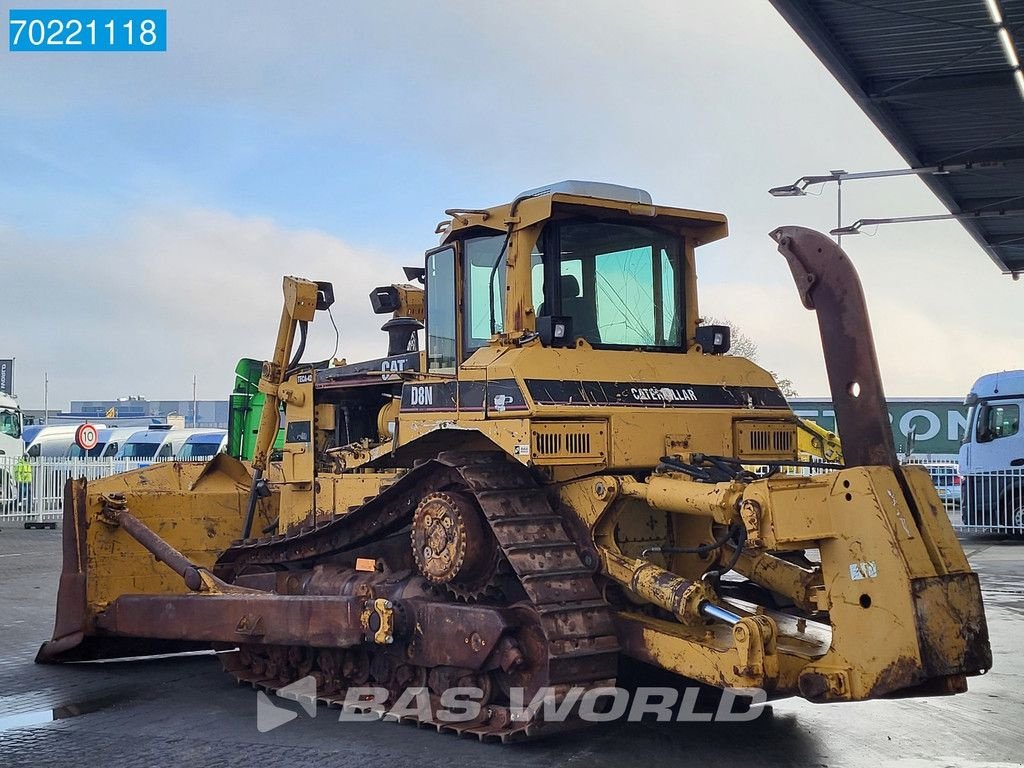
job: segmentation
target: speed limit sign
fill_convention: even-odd
[[[77,429],[75,433],[75,441],[78,446],[86,451],[91,450],[97,446],[98,442],[98,432],[95,426],[91,424],[82,424]]]

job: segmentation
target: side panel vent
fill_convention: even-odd
[[[745,459],[795,459],[797,455],[797,441],[796,426],[788,422],[772,422],[748,420],[734,421],[734,450],[736,458]]]
[[[535,422],[531,424],[532,442],[532,458],[534,463],[540,465],[605,463],[607,456],[607,424],[603,422]]]

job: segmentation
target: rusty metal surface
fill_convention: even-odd
[[[417,568],[431,583],[445,585],[459,597],[478,597],[492,581],[498,564],[498,549],[494,538],[484,526],[481,514],[471,496],[463,493],[447,492],[436,492],[425,496],[417,507],[412,520],[411,545]]]
[[[368,597],[388,596],[395,605],[397,630],[392,644],[364,646],[370,656],[369,679],[389,689],[455,680],[489,691],[522,684],[528,695],[544,686],[610,686],[618,670],[618,644],[607,605],[593,580],[593,568],[585,567],[559,516],[528,471],[500,454],[444,454],[413,469],[384,492],[335,520],[290,535],[236,544],[220,559],[217,572],[228,581],[252,567],[284,569],[276,574],[278,589],[341,591]],[[350,561],[363,543],[411,525],[418,500],[441,489],[473,496],[507,567],[503,578],[512,582],[502,599],[520,601],[511,609],[418,598],[401,600],[408,587],[414,594],[426,580],[415,574],[405,582],[390,582],[379,573],[350,575],[327,568],[310,568],[311,563]],[[506,706],[488,706],[481,722],[451,725],[450,729],[485,740],[513,740],[548,732],[565,724],[513,721]],[[224,661],[226,667],[238,680],[269,689],[291,681],[268,679],[267,668],[295,674],[308,668],[289,663],[265,644],[253,651]],[[340,659],[316,657],[307,671],[333,680]],[[343,685],[336,683],[337,693],[320,698],[327,703],[338,703]],[[300,649],[291,649],[296,658],[307,659]],[[416,720],[421,725],[435,725],[432,720]]]
[[[338,510],[340,514],[333,520],[320,525],[314,530],[291,529],[288,533],[240,541],[223,553],[214,570],[217,575],[234,574],[251,565],[271,565],[276,563],[310,561],[326,553],[352,549],[390,535],[406,525],[424,493],[455,483],[459,476],[449,467],[438,467],[432,462],[419,466],[403,476],[403,482],[397,482],[363,505],[349,510]]]
[[[247,594],[243,595],[127,595],[120,597],[97,618],[97,625],[103,631],[122,636],[211,642],[292,645],[344,648],[363,642],[363,630],[359,621],[364,602],[361,598],[345,597],[265,595]]]
[[[414,616],[415,633],[409,644],[407,656],[411,662],[424,667],[448,666],[479,670],[494,655],[502,637],[510,628],[512,620],[503,609],[486,606],[414,600],[405,604]],[[434,638],[445,638],[442,643]]]
[[[86,581],[85,566],[82,554],[85,540],[85,535],[83,514],[86,501],[86,480],[69,480],[64,489],[64,518],[62,524],[62,566],[57,595],[57,608],[52,640],[43,643],[36,656],[36,663],[55,663],[66,659],[83,640],[86,617]]]
[[[897,460],[867,309],[859,278],[851,261],[839,246],[822,233],[802,227],[789,226],[776,229],[770,235],[778,244],[780,253],[786,258],[805,307],[816,312],[838,432],[841,436],[846,466],[897,465]]]
[[[921,648],[921,661],[928,676],[976,674],[992,667],[992,654],[978,577],[976,573],[962,573],[915,579],[911,583]]]

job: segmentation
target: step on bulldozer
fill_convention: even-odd
[[[277,342],[258,383],[265,398],[252,462],[221,455],[206,463],[161,463],[99,480],[72,480],[64,493],[63,561],[53,639],[43,645],[36,661],[51,663],[214,648],[234,678],[272,692],[312,676],[319,701],[341,705],[351,689],[374,685],[392,699],[414,686],[435,701],[455,686],[477,689],[484,705],[471,722],[451,723],[427,713],[403,718],[488,741],[540,736],[562,726],[538,711],[512,712],[512,693],[588,691],[615,686],[621,663],[639,662],[686,685],[762,690],[768,700],[796,696],[819,703],[956,694],[992,664],[980,589],[926,470],[897,462],[862,287],[848,256],[825,235],[785,226],[770,233],[790,269],[803,305],[816,313],[844,460],[801,473],[800,424],[770,373],[729,352],[729,328],[700,322],[694,251],[728,234],[723,214],[655,205],[643,190],[592,182],[564,182],[519,194],[511,203],[485,209],[450,209],[437,229],[441,242],[399,283],[372,290],[371,308],[386,319],[387,355],[364,362],[303,362],[309,323],[334,302],[332,284],[286,276]],[[281,453],[271,453],[279,428],[285,433]]]

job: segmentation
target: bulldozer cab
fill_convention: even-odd
[[[543,347],[684,352],[693,344],[697,319],[693,251],[696,246],[725,236],[727,229],[724,215],[653,206],[649,195],[641,190],[591,182],[565,182],[522,193],[510,204],[485,210],[450,210],[452,221],[443,223],[443,245],[427,253],[424,278],[427,297],[427,369],[429,373],[450,374],[482,347],[520,344],[537,338]]]

